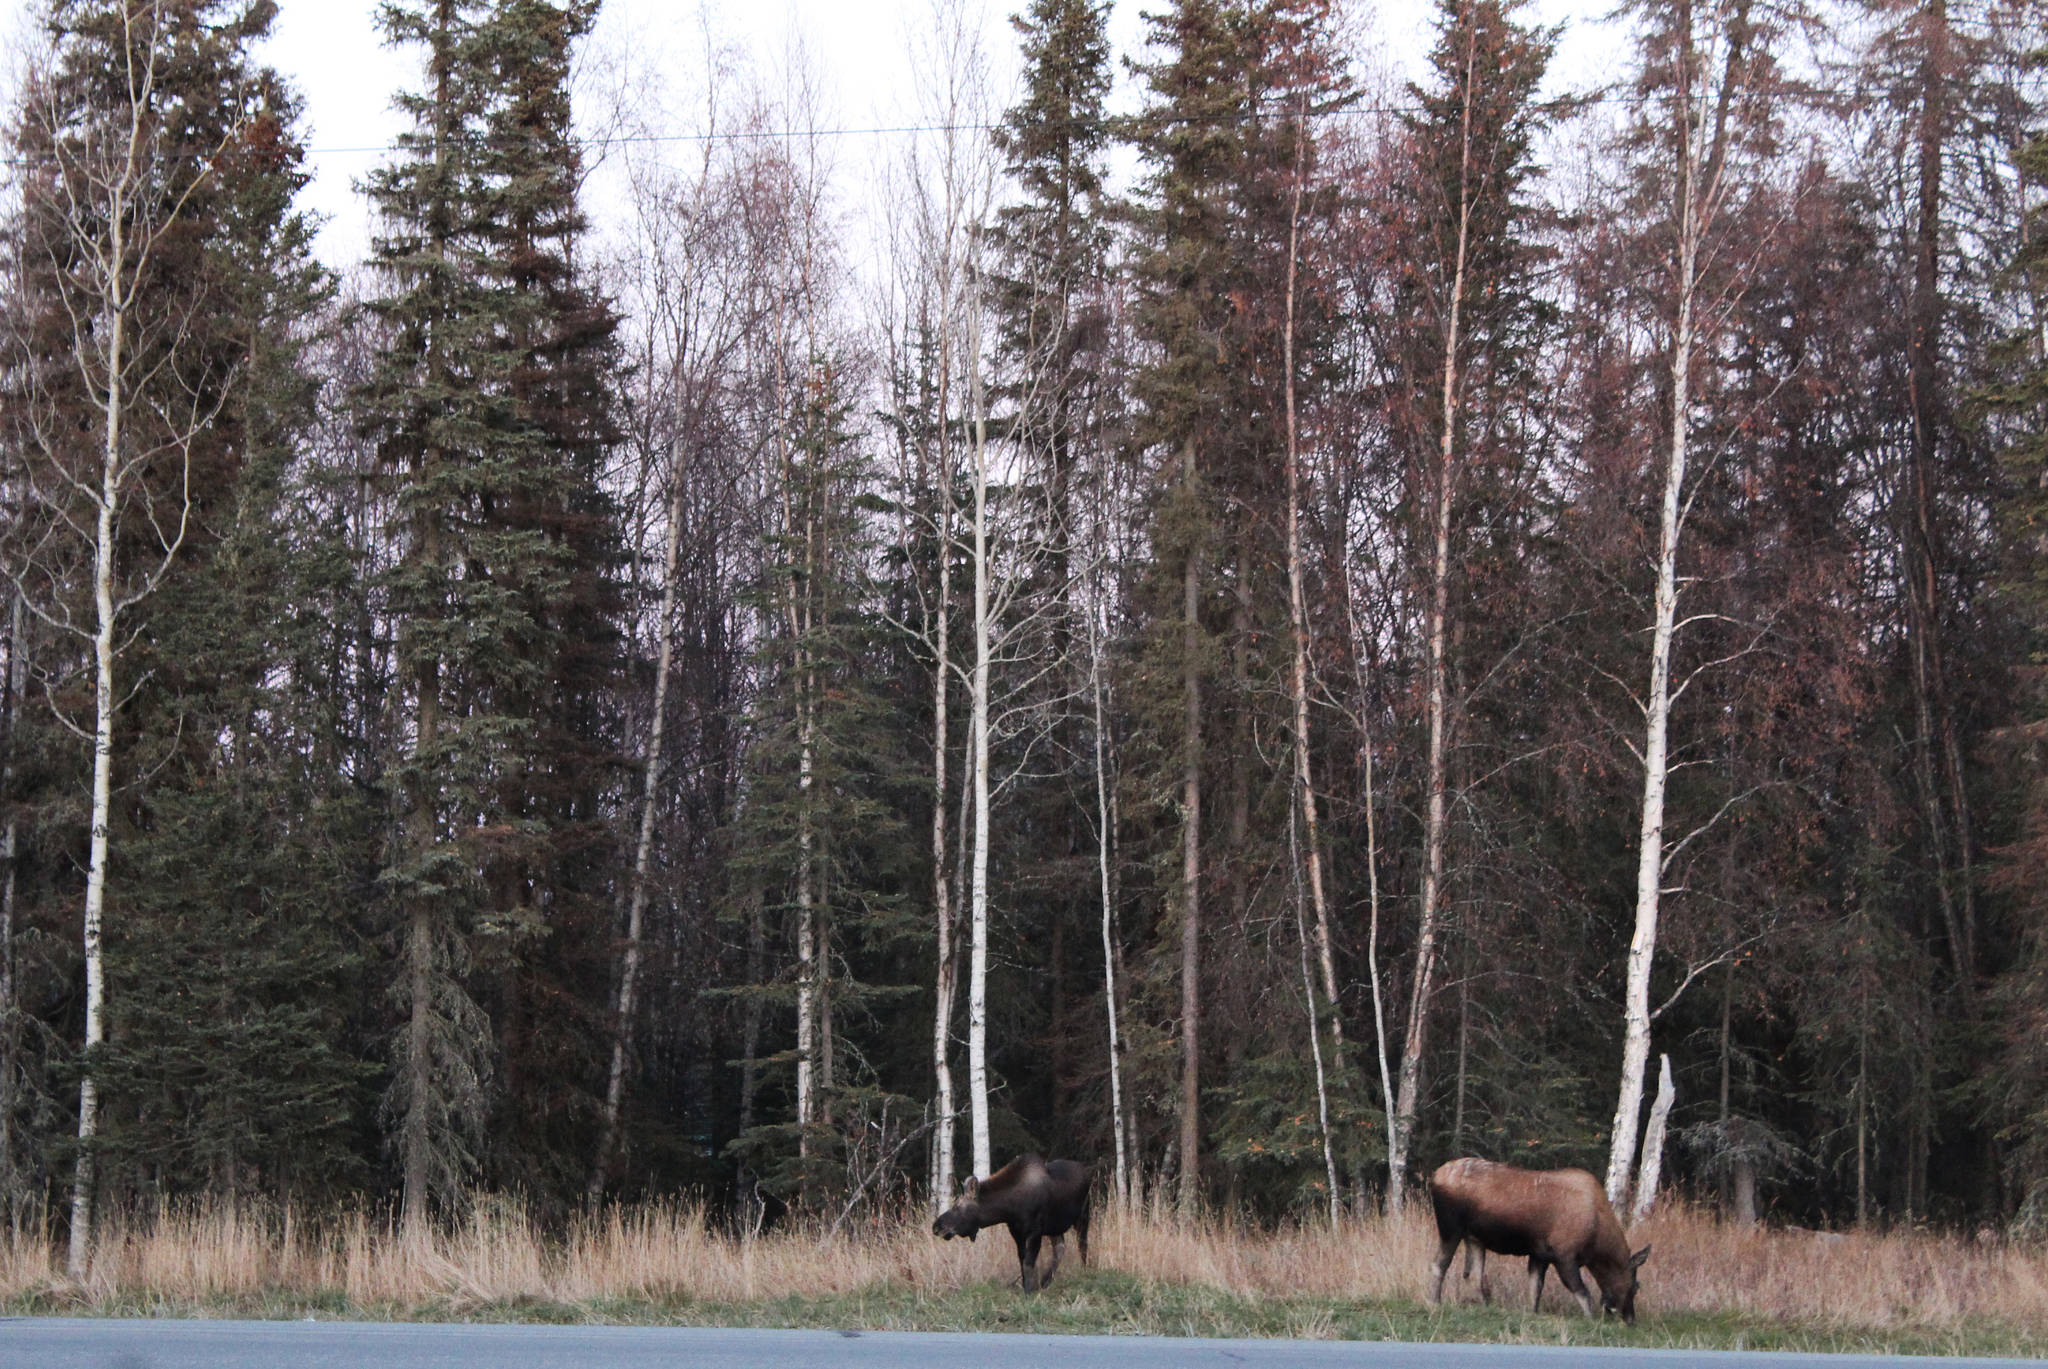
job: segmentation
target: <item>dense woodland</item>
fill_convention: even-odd
[[[698,71],[696,135],[613,147],[627,191],[591,223],[592,119],[570,103],[597,0],[395,0],[383,9],[410,129],[362,182],[380,227],[359,270],[315,260],[300,105],[256,55],[272,0],[48,0],[11,120],[0,298],[0,1195],[6,1223],[85,1245],[96,1213],[196,1198],[372,1205],[412,1228],[509,1192],[558,1222],[603,1202],[690,1193],[740,1224],[920,1207],[1025,1148],[1088,1158],[1114,1196],[1304,1221],[1401,1202],[1454,1153],[1592,1168],[1632,1207],[1675,1190],[1741,1219],[2037,1227],[2048,1220],[2048,526],[2048,155],[2043,11],[2002,0],[1630,0],[1598,87],[1548,72],[1559,38],[1507,0],[1441,0],[1416,81],[1380,80],[1338,0],[1157,0],[1143,51],[1111,52],[1104,0],[1032,0],[1013,20],[1022,76],[1006,109],[963,10],[933,11],[920,132],[851,177],[799,72]]]

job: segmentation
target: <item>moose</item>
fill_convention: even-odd
[[[1625,1323],[1633,1326],[1639,1270],[1651,1253],[1648,1246],[1631,1254],[1625,1236],[1598,1179],[1581,1169],[1531,1171],[1469,1157],[1452,1160],[1435,1170],[1429,1185],[1439,1238],[1432,1302],[1440,1302],[1447,1270],[1461,1242],[1468,1246],[1466,1274],[1470,1274],[1471,1250],[1478,1251],[1481,1299],[1491,1301],[1485,1270],[1485,1252],[1528,1257],[1532,1312],[1539,1306],[1546,1272],[1552,1267],[1589,1317],[1595,1311],[1580,1270],[1590,1273],[1601,1289],[1602,1313],[1618,1311]]]
[[[969,1179],[960,1200],[933,1222],[933,1233],[949,1241],[958,1235],[972,1240],[982,1228],[1007,1224],[1016,1245],[1023,1291],[1038,1291],[1053,1279],[1062,1258],[1066,1232],[1075,1231],[1082,1263],[1087,1264],[1091,1173],[1086,1165],[1070,1160],[1049,1160],[1027,1153],[982,1180]],[[1036,1267],[1044,1238],[1052,1238],[1051,1264],[1041,1279]]]

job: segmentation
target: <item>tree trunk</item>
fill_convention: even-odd
[[[681,475],[672,459],[669,477],[672,485],[664,543],[661,589],[657,622],[658,646],[649,735],[642,779],[639,822],[629,890],[626,938],[613,1012],[611,1053],[597,1151],[586,1192],[587,1204],[594,1210],[600,1201],[618,1134],[649,891],[649,876],[657,807],[657,788],[663,759],[666,713],[673,654],[671,623],[675,606],[678,551],[684,491]]]
[[[1718,1119],[1723,1145],[1727,1143],[1732,1112],[1732,992],[1734,966],[1731,961],[1724,975],[1718,1050],[1719,1081],[1718,1100]],[[1725,1213],[1729,1198],[1725,1176],[1720,1184],[1722,1206]]]
[[[1108,1046],[1108,1070],[1114,1155],[1114,1185],[1119,1211],[1127,1211],[1131,1202],[1126,1120],[1123,1100],[1117,992],[1117,959],[1115,949],[1115,903],[1112,882],[1113,847],[1116,825],[1109,789],[1105,740],[1107,706],[1104,695],[1100,644],[1092,606],[1089,621],[1089,669],[1094,721],[1095,780],[1098,821],[1098,867],[1101,903],[1101,932],[1104,962],[1104,985]]]
[[[77,1137],[79,1146],[73,1177],[67,1271],[75,1281],[84,1278],[91,1250],[98,1109],[98,1048],[103,1041],[105,984],[102,931],[109,846],[114,716],[118,702],[115,673],[117,614],[114,586],[115,516],[121,497],[123,431],[127,398],[123,375],[127,314],[121,302],[127,294],[121,272],[125,250],[122,225],[117,218],[109,227],[115,275],[101,323],[106,328],[108,365],[104,397],[100,483],[96,512],[93,573],[95,624],[93,638],[95,714],[89,854],[82,938],[87,981]],[[114,209],[122,209],[121,196],[115,196]]]
[[[403,1171],[402,1228],[408,1241],[424,1240],[428,1225],[432,1143],[427,1101],[434,1087],[432,1058],[434,970],[437,948],[434,898],[420,890],[413,890],[404,949],[404,964],[409,996],[405,1095],[407,1102],[400,1140]],[[431,655],[423,652],[413,672],[415,693],[415,731],[406,837],[413,860],[424,859],[440,841],[436,787],[428,777],[430,759],[437,749],[440,729],[440,669]],[[436,521],[430,509],[418,513],[417,556],[428,565],[438,564],[441,554]]]
[[[1868,1114],[1867,1110],[1868,1032],[1866,1003],[1863,1016],[1859,1016],[1856,1098],[1856,1202],[1857,1224],[1859,1230],[1867,1227],[1869,1218],[1868,1185]]]
[[[935,1109],[930,1194],[935,1216],[951,1205],[956,1165],[956,1107],[950,1050],[957,981],[957,952],[954,944],[955,918],[948,868],[947,815],[950,659],[951,526],[952,488],[946,461],[942,460],[933,482],[939,494],[937,620],[934,626],[932,859],[937,958],[933,1034]],[[945,384],[941,380],[941,411],[943,415]]]
[[[4,828],[0,828],[0,1215],[7,1231],[18,1231],[24,1194],[15,1152],[14,1117],[18,1105],[19,1049],[15,912],[19,834],[9,786],[20,703],[25,624],[21,595],[11,596],[4,674],[0,674],[0,804],[8,808]]]
[[[431,1042],[434,959],[437,951],[433,901],[416,889],[413,893],[404,951],[406,978],[410,995],[405,1094],[408,1101],[400,1139],[403,1173],[401,1229],[409,1242],[424,1241],[428,1229],[431,1145],[426,1101],[433,1087]],[[407,836],[413,860],[421,860],[440,842],[437,790],[428,778],[429,763],[438,747],[441,681],[438,659],[423,650],[412,672],[415,686],[415,730]],[[435,71],[435,185],[445,186],[450,131],[450,72],[437,63]],[[436,513],[422,504],[414,518],[415,555],[423,565],[438,567],[442,557]],[[444,264],[447,253],[445,215],[430,215],[433,255]],[[444,44],[454,23],[453,0],[437,0],[435,30]],[[439,451],[430,447],[421,455],[422,467],[429,470],[439,460]],[[438,371],[442,366],[436,354],[429,361]]]
[[[1469,190],[1471,115],[1469,98],[1464,113],[1457,236],[1443,351],[1439,445],[1427,637],[1428,728],[1424,859],[1415,971],[1402,1056],[1394,1133],[1389,1136],[1390,1198],[1398,1210],[1408,1179],[1411,1146],[1420,1097],[1441,930],[1447,818],[1446,803],[1449,710],[1447,654],[1451,536],[1457,455],[1456,434],[1459,409],[1459,338],[1472,204]],[[1470,92],[1472,56],[1468,51],[1466,89]]]
[[[1757,1191],[1758,1179],[1755,1163],[1746,1156],[1734,1161],[1732,1178],[1733,1198],[1733,1223],[1742,1226],[1754,1226],[1758,1217]]]
[[[1914,770],[1936,868],[1936,892],[1964,1011],[1974,1013],[1976,963],[1971,821],[1953,709],[1948,692],[1942,627],[1941,542],[1937,521],[1942,399],[1940,267],[1950,39],[1946,0],[1926,0],[1922,17],[1921,105],[1917,152],[1917,196],[1908,373],[1912,423],[1905,558],[1916,728]]]
[[[981,389],[980,314],[978,301],[969,322],[970,349],[968,382],[973,406],[974,498],[972,557],[974,580],[974,661],[970,691],[970,759],[974,801],[970,907],[971,927],[969,997],[969,1084],[974,1174],[985,1179],[992,1171],[987,1065],[988,868],[990,839],[989,708],[991,633],[989,554],[987,527],[988,450]]]
[[[804,664],[804,653],[798,649],[798,728],[799,760],[797,908],[798,1013],[796,1075],[796,1121],[799,1128],[799,1157],[808,1160],[811,1151],[809,1130],[816,1117],[816,1074],[818,1043],[819,960],[818,931],[814,889],[814,825],[811,805],[814,777],[811,682]]]
[[[789,575],[784,606],[791,642],[791,675],[796,697],[795,714],[798,750],[797,843],[796,899],[797,1023],[795,1098],[800,1161],[808,1161],[811,1153],[810,1129],[816,1120],[819,1053],[819,967],[825,952],[820,945],[815,877],[815,817],[814,813],[816,685],[809,658],[809,632],[813,625],[810,598],[822,569],[816,503],[820,492],[807,486],[803,491],[801,567]],[[780,377],[783,348],[778,346],[778,425],[785,538],[795,541],[796,517],[790,502],[796,472],[788,443],[786,388]]]
[[[1184,1212],[1193,1212],[1199,1198],[1199,1130],[1201,870],[1202,698],[1200,663],[1200,541],[1191,535],[1185,555],[1183,581],[1183,681],[1185,701],[1182,836],[1181,1021],[1181,1071],[1179,1109],[1179,1203]],[[1184,483],[1189,499],[1200,499],[1194,440],[1189,438],[1184,449]]]
[[[1362,792],[1360,797],[1366,825],[1366,863],[1368,902],[1367,970],[1373,1010],[1374,1043],[1389,1164],[1389,1183],[1385,1201],[1389,1215],[1401,1213],[1403,1206],[1403,1187],[1394,1181],[1398,1139],[1396,1092],[1391,1071],[1384,996],[1378,954],[1381,918],[1381,902],[1377,871],[1378,862],[1375,771],[1369,722],[1370,697],[1366,682],[1369,654],[1357,612],[1350,536],[1345,535],[1342,545],[1345,614],[1350,653],[1357,665],[1356,714]]]
[[[1309,939],[1302,907],[1301,853],[1298,848],[1297,824],[1290,813],[1290,837],[1293,877],[1293,898],[1297,937],[1300,950],[1300,970],[1307,1015],[1317,1097],[1319,1129],[1326,1172],[1328,1212],[1333,1230],[1339,1225],[1341,1211],[1341,1195],[1332,1141],[1328,1086],[1321,1044],[1321,1016],[1310,966]]]
[[[1675,1100],[1675,1093],[1668,1054],[1660,1055],[1660,1065],[1658,1089],[1643,1140],[1640,1174],[1632,1220],[1639,1223],[1648,1216],[1655,1202],[1660,1181],[1662,1160],[1668,1117]]]
[[[1461,963],[1458,978],[1456,1065],[1452,1136],[1452,1152],[1463,1155],[1469,1066],[1469,963]],[[1461,953],[1460,962],[1469,962],[1469,956]]]
[[[1343,1041],[1342,1021],[1319,842],[1319,814],[1312,772],[1308,699],[1308,630],[1300,533],[1300,474],[1295,359],[1299,225],[1305,174],[1305,113],[1297,110],[1295,162],[1291,198],[1283,344],[1287,506],[1287,549],[1290,618],[1293,640],[1291,684],[1293,713],[1295,780],[1301,796],[1310,896],[1314,917],[1315,946],[1333,1041],[1341,1057]]]
[[[1689,458],[1691,362],[1698,255],[1703,227],[1689,99],[1690,83],[1682,77],[1678,99],[1679,147],[1677,299],[1670,368],[1670,435],[1661,496],[1660,529],[1649,682],[1642,703],[1646,724],[1643,801],[1637,849],[1636,915],[1627,968],[1624,1009],[1624,1045],[1606,1185],[1608,1199],[1619,1210],[1625,1206],[1632,1182],[1651,1029],[1650,982],[1657,941],[1664,865],[1663,829],[1668,765],[1671,660],[1677,595],[1676,565],[1681,527],[1681,500]],[[1682,74],[1692,69],[1689,39],[1679,59]]]
[[[742,1048],[738,1132],[742,1137],[754,1127],[759,1074],[758,1060],[763,1019],[762,1002],[758,990],[766,981],[766,943],[762,889],[757,884],[747,891],[747,910],[746,985],[757,992],[748,993],[742,1020]],[[741,1187],[737,1197],[744,1206],[756,1202],[743,1165],[739,1179]]]

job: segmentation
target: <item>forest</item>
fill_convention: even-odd
[[[1011,22],[1019,80],[1000,98],[970,5],[933,7],[919,125],[875,168],[835,165],[832,117],[799,73],[714,61],[689,77],[690,137],[606,135],[577,76],[598,0],[394,0],[382,9],[407,130],[360,181],[378,226],[359,266],[318,260],[301,98],[261,57],[273,0],[42,0],[7,129],[0,309],[0,1225],[85,1250],[108,1215],[197,1199],[361,1207],[417,1230],[514,1193],[543,1221],[684,1193],[738,1224],[930,1207],[1025,1150],[1088,1160],[1106,1197],[1292,1223],[1402,1206],[1454,1154],[1594,1170],[1625,1214],[1673,1192],[1743,1222],[2038,1230],[2048,1215],[2048,285],[2048,36],[2039,7],[1997,0],[1628,0],[1603,69],[1566,82],[1551,70],[1561,36],[1511,0],[1438,0],[1414,80],[1381,73],[1366,20],[1337,0],[1156,0],[1138,51],[1111,50],[1108,0],[1027,0]],[[625,192],[589,194],[601,159]]]

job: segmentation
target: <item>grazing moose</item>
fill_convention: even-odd
[[[1052,1281],[1063,1255],[1065,1232],[1075,1231],[1082,1263],[1087,1264],[1091,1173],[1085,1165],[1069,1160],[1046,1161],[1034,1153],[1014,1160],[984,1180],[970,1179],[959,1201],[934,1221],[933,1233],[948,1240],[960,1235],[972,1240],[981,1228],[1007,1224],[1017,1247],[1022,1288],[1029,1293]],[[1040,1279],[1036,1267],[1043,1239],[1052,1238],[1052,1264]]]
[[[1631,1254],[1619,1223],[1598,1179],[1584,1170],[1529,1171],[1468,1157],[1444,1163],[1431,1177],[1430,1191],[1439,1237],[1432,1302],[1440,1302],[1445,1275],[1461,1241],[1468,1244],[1468,1275],[1471,1247],[1479,1249],[1481,1297],[1491,1302],[1485,1272],[1485,1252],[1528,1257],[1532,1312],[1539,1305],[1546,1271],[1552,1266],[1589,1316],[1595,1311],[1580,1271],[1590,1272],[1602,1291],[1602,1312],[1616,1311],[1632,1326],[1639,1271],[1651,1251],[1648,1247]]]

